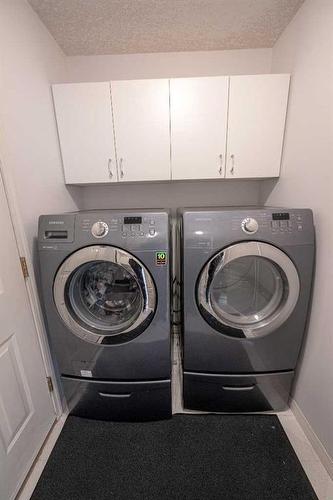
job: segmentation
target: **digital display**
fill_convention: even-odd
[[[272,219],[275,220],[289,220],[290,218],[290,217],[289,213],[285,213],[282,212],[278,213],[273,213],[272,215]]]
[[[142,224],[142,217],[139,217],[134,216],[130,217],[124,217],[124,224]]]

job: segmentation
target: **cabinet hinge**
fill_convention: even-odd
[[[26,280],[29,276],[29,273],[27,264],[26,259],[25,257],[20,257],[20,261],[23,275]]]
[[[47,383],[50,394],[54,390],[52,378],[49,375],[47,378]]]

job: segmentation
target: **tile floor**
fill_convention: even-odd
[[[278,414],[279,419],[297,455],[315,491],[319,500],[333,500],[333,482],[303,431],[291,410],[287,410]]]
[[[277,414],[283,427],[317,495],[319,500],[333,500],[333,482],[318,457],[291,410]],[[18,497],[17,500],[29,500],[64,424],[66,419],[65,414],[55,425],[37,460]],[[181,381],[180,358],[179,341],[176,336],[174,344],[173,381],[173,413],[188,413],[182,406],[181,389]]]

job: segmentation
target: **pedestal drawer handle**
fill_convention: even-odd
[[[231,391],[249,391],[254,389],[256,385],[255,383],[254,385],[248,386],[222,386],[223,391],[224,390]]]
[[[110,398],[127,398],[131,397],[132,394],[131,393],[127,394],[121,394],[111,393],[107,393],[99,392],[99,394],[101,397]]]

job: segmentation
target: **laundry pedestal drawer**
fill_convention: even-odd
[[[62,383],[69,410],[72,415],[94,419],[118,421],[145,421],[162,419],[171,417],[171,384],[170,380],[143,382],[122,382],[85,380],[62,376]]]
[[[225,375],[207,374],[188,372],[184,372],[184,408],[204,411],[223,412],[252,412],[274,410],[284,410],[288,405],[288,400],[294,373],[293,371],[270,374],[240,375]]]

